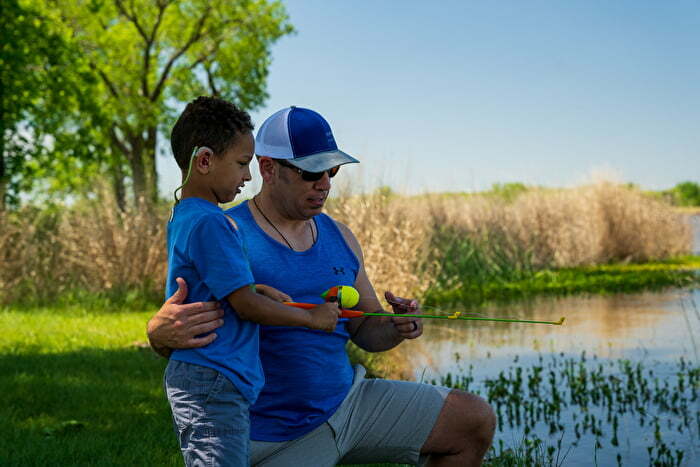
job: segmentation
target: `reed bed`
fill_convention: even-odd
[[[0,256],[3,266],[0,270],[0,303],[18,302],[24,304],[48,303],[61,297],[69,300],[78,298],[76,294],[95,297],[123,295],[127,298],[135,294],[161,298],[167,265],[165,231],[167,215],[162,208],[155,213],[132,208],[122,213],[112,199],[106,197],[96,201],[82,202],[68,209],[39,209],[31,207],[0,217]]]
[[[328,213],[351,228],[363,248],[366,272],[378,291],[391,290],[398,295],[421,297],[432,287],[459,287],[465,283],[518,280],[544,269],[603,264],[614,262],[640,262],[667,258],[688,253],[691,247],[691,230],[683,215],[664,202],[652,198],[635,189],[610,183],[599,183],[566,190],[525,190],[516,197],[474,195],[462,196],[429,195],[417,197],[397,196],[384,191],[365,195],[342,194],[328,202]],[[151,212],[133,209],[121,213],[113,199],[104,196],[97,200],[82,201],[69,208],[26,208],[0,216],[0,302],[50,301],[63,294],[77,290],[100,293],[140,290],[161,298],[166,268],[165,230],[169,209],[164,205]]]

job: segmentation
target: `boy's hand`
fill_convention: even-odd
[[[341,313],[341,311],[336,302],[327,302],[311,309],[305,311],[309,314],[310,321],[309,328],[331,332],[335,330],[338,318]]]
[[[270,286],[265,285],[261,284],[256,284],[255,287],[257,293],[264,295],[273,300],[280,302],[291,302],[292,298],[288,295]]]

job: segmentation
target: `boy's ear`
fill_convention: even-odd
[[[198,149],[198,150],[194,157],[195,157],[194,166],[195,170],[204,175],[209,173],[211,168],[212,160],[214,155],[212,150],[207,147],[202,147]]]

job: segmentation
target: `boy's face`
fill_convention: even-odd
[[[252,133],[248,132],[241,135],[237,138],[235,143],[228,148],[220,157],[212,157],[212,162],[210,172],[212,177],[209,187],[211,193],[218,203],[225,203],[233,201],[235,197],[246,182],[251,180],[250,165],[254,152],[254,139]]]

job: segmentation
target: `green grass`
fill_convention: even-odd
[[[161,388],[165,360],[156,357],[150,350],[134,344],[145,339],[144,327],[150,313],[117,312],[113,313],[92,313],[77,309],[40,309],[17,311],[3,309],[0,313],[0,332],[4,338],[0,342],[0,391],[3,395],[0,418],[5,421],[0,428],[0,465],[181,465],[180,458],[170,419],[169,409]]]
[[[449,287],[436,286],[427,292],[424,302],[429,305],[478,304],[495,301],[507,301],[533,297],[540,295],[564,295],[578,293],[587,293],[602,294],[656,290],[668,287],[686,287],[700,284],[700,276],[697,271],[700,267],[700,256],[686,256],[669,260],[640,264],[619,264],[540,271],[517,275],[515,274],[483,276],[471,282],[466,274],[462,283]]]
[[[0,308],[0,392],[3,402],[0,408],[0,462],[2,466],[54,465],[146,465],[181,466],[182,462],[171,423],[169,408],[162,390],[162,377],[166,361],[156,356],[145,344],[145,324],[152,312],[136,312],[126,309],[95,312],[87,311],[79,305],[48,308]],[[510,456],[502,462],[496,458],[485,465],[514,465]],[[398,467],[399,464],[380,463],[372,467]]]

